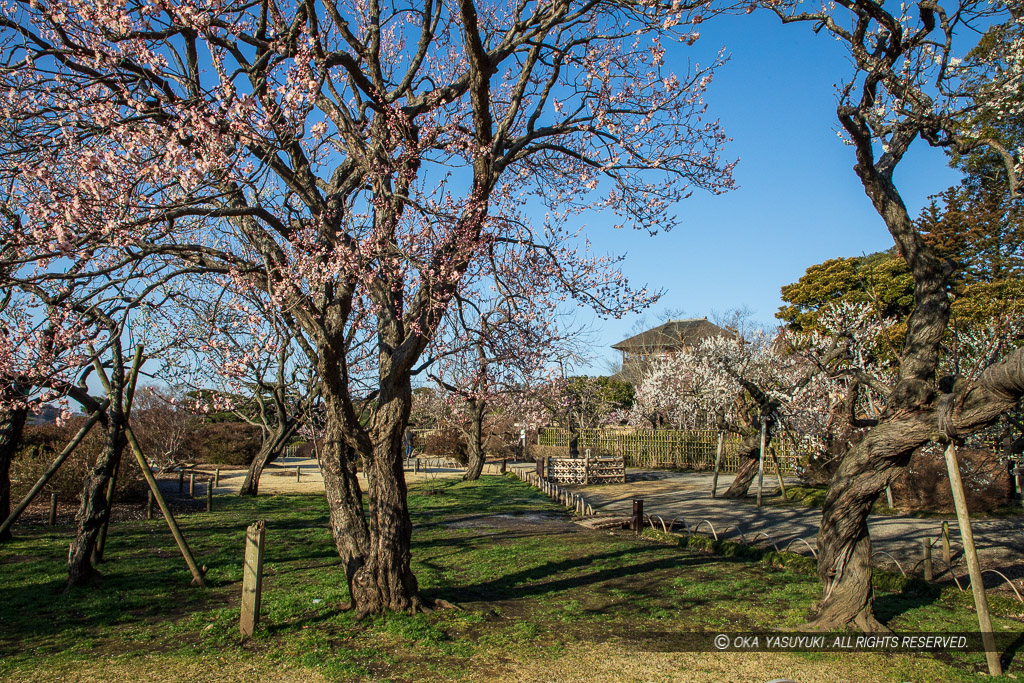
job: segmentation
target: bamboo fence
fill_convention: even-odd
[[[623,457],[627,467],[651,469],[673,469],[714,470],[718,436],[717,430],[635,430],[613,429],[584,429],[579,432],[578,448],[582,451],[589,448],[594,455],[615,456]],[[795,475],[802,454],[794,450],[785,438],[772,440],[783,475]],[[721,471],[729,473],[737,471],[741,460],[736,454],[739,436],[726,434]],[[561,428],[543,428],[538,435],[538,446],[568,447],[569,431]],[[774,474],[777,470],[770,456],[764,461],[765,472]]]

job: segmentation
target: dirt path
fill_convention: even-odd
[[[767,534],[781,550],[792,544],[791,550],[805,554],[809,552],[800,539],[815,547],[822,511],[804,507],[778,505],[777,480],[765,480],[766,506],[756,508],[756,497],[751,495],[745,500],[711,499],[712,474],[706,473],[689,473],[642,470],[628,470],[628,483],[586,487],[579,490],[598,513],[631,514],[633,498],[643,498],[645,514],[660,515],[668,523],[674,518],[683,518],[691,527],[705,520],[700,532],[709,533],[712,526],[719,537],[739,539],[739,532],[749,542],[757,536],[759,545],[772,543],[759,534]],[[961,540],[955,516],[925,519],[899,515],[870,515],[868,524],[874,552],[891,555],[908,572],[922,559],[921,540],[940,536],[943,518],[949,522],[954,564],[961,553]],[[1024,579],[1024,515],[1015,518],[972,519],[972,527],[982,569],[998,569],[1012,579]],[[941,544],[932,549],[936,575],[943,569]],[[875,556],[876,565],[896,569],[896,562],[883,554]],[[719,477],[719,492],[724,492],[733,480],[732,474]],[[993,574],[986,574],[986,585],[994,587],[1004,582]],[[961,561],[956,572],[957,576],[966,575],[966,568]]]
[[[312,458],[282,457],[264,469],[259,484],[259,493],[267,495],[304,493],[311,494],[324,492],[324,481],[316,460]],[[461,477],[464,471],[462,468],[446,467],[441,459],[425,459],[421,459],[420,471],[416,472],[413,465],[407,465],[405,475],[406,483],[419,483],[438,478]],[[221,466],[220,471],[219,485],[213,489],[215,495],[238,494],[247,472],[246,468],[230,468]],[[213,466],[203,466],[195,471],[211,476],[215,470]],[[360,472],[359,477],[361,486],[365,487],[366,483],[364,475]],[[487,473],[496,473],[495,466],[488,464]],[[296,477],[296,468],[300,470]],[[202,490],[205,496],[205,485]]]

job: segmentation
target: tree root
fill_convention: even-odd
[[[890,628],[878,621],[870,608],[864,608],[851,618],[847,619],[820,614],[806,623],[796,627],[796,631],[828,631],[850,627],[858,631],[868,634],[892,634],[893,632]]]
[[[418,613],[431,614],[437,610],[444,609],[452,609],[460,611],[464,611],[464,609],[456,604],[440,598],[431,600],[419,597],[415,597],[411,600],[408,608],[401,610],[393,610],[407,613],[411,616]],[[389,610],[367,608],[367,606],[356,610],[355,620],[358,622],[371,615],[385,613]],[[354,608],[351,602],[340,608],[343,611],[348,611]]]

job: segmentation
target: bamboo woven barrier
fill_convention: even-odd
[[[679,469],[712,470],[714,466],[718,435],[717,430],[648,430],[582,429],[577,447],[582,451],[589,448],[596,455],[623,457],[627,467],[654,469],[666,468]],[[794,474],[801,454],[792,451],[784,439],[778,439],[774,444],[783,474]],[[736,435],[726,434],[725,449],[721,468],[722,472],[735,472],[741,462],[735,451],[740,441]],[[567,447],[569,442],[569,430],[557,428],[543,428],[538,435],[538,445]],[[776,470],[771,458],[765,458],[765,472],[774,474]]]

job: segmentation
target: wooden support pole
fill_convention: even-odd
[[[213,487],[219,487],[220,469],[218,466],[215,470]]]
[[[758,473],[757,507],[761,507],[762,503],[763,485],[763,472],[766,438],[766,422],[762,419]]]
[[[183,468],[179,470],[178,491],[178,495],[181,496],[183,495],[184,477],[184,470]]]
[[[108,483],[103,520],[96,542],[93,549],[92,560],[95,564],[102,563],[116,488],[116,482],[119,474],[120,464],[120,459],[115,464]],[[131,412],[138,375],[142,364],[143,346],[140,344],[136,346],[125,392],[123,405],[126,418],[130,419]],[[94,356],[93,363],[98,372],[103,370],[98,358]],[[109,395],[111,388],[105,377],[103,384]]]
[[[109,403],[109,398],[103,402],[98,410],[94,412],[25,496],[0,525],[0,534],[8,530],[42,490],[64,462],[81,442],[92,428],[101,418]]]
[[[197,564],[167,504],[159,490],[156,480],[144,456],[131,427],[126,426],[126,436],[142,472],[153,495],[189,568],[193,577],[193,583],[201,587],[206,587],[203,578],[203,572]]]
[[[931,539],[926,538],[922,540],[923,552],[923,564],[924,580],[929,582],[933,580],[933,566],[931,554]]]
[[[103,521],[98,534],[97,539],[92,552],[92,562],[96,564],[102,563],[110,517],[112,510],[117,477],[119,473],[120,464],[118,461],[115,465],[108,482],[105,504],[105,511]]]
[[[189,479],[189,486],[188,495],[190,499],[194,498],[195,488],[195,474],[190,472]]]
[[[942,521],[942,532],[941,532],[943,547],[943,560],[949,571],[952,573],[951,564],[951,558],[950,537],[948,521]]]
[[[53,492],[51,495],[49,515],[49,526],[52,527],[56,526],[57,510],[57,493]]]
[[[262,586],[262,573],[264,552],[265,530],[265,522],[261,520],[247,527],[243,572],[242,601],[240,619],[240,630],[242,641],[251,636],[259,622]]]
[[[212,512],[213,502],[213,481],[208,481],[206,489],[206,512]]]
[[[151,490],[147,490],[147,499],[146,520],[153,520],[153,494]]]
[[[718,481],[724,450],[724,431],[719,431],[718,438],[718,443],[716,453],[712,486],[712,498],[716,498]]]
[[[772,459],[776,469],[781,495],[785,500],[787,497],[785,486],[781,470],[781,463],[777,457],[774,450],[774,445],[770,451]]]
[[[961,536],[968,567],[982,639],[985,647],[988,666],[990,675],[997,676],[1002,675],[1002,667],[994,638],[980,566],[977,555],[962,481],[954,443],[950,442],[945,451],[946,462]]]
[[[886,486],[885,490],[887,502],[887,506],[891,509],[894,508],[893,495],[892,496],[891,486]]]
[[[300,484],[301,478],[301,468],[298,466],[296,466],[296,482]]]

